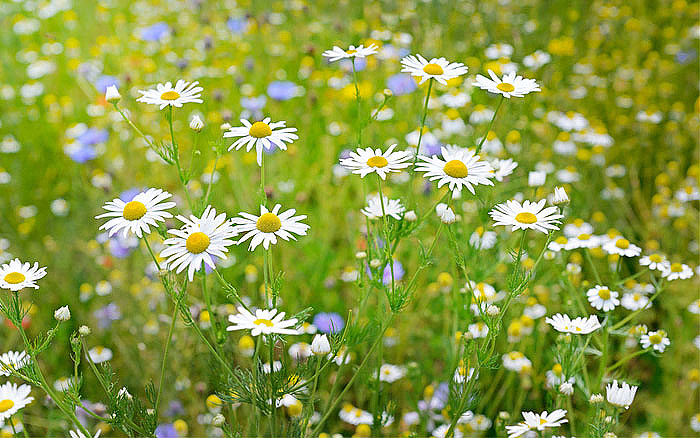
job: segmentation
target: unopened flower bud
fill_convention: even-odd
[[[203,129],[204,125],[204,124],[203,120],[198,116],[200,115],[195,115],[191,118],[189,126],[193,131],[199,132]]]
[[[381,261],[378,259],[372,259],[370,262],[370,267],[375,269],[381,266]]]
[[[453,224],[456,220],[456,216],[451,208],[447,207],[439,214],[440,219],[442,223],[448,225]]]
[[[360,251],[356,253],[355,256],[356,259],[363,259],[367,257],[367,253],[363,251]]]
[[[596,393],[597,394],[593,394],[590,396],[589,403],[593,404],[597,404],[605,402],[603,397],[602,394]]]
[[[561,206],[565,205],[569,203],[569,198],[564,188],[562,187],[555,187],[553,196],[552,200],[552,204],[559,206]]]
[[[574,390],[574,388],[572,384],[568,382],[563,382],[559,387],[559,392],[563,394],[564,395],[569,396],[573,394]]]
[[[415,212],[416,211],[410,210],[404,214],[404,220],[411,222],[413,222],[417,220],[417,216]]]
[[[324,335],[316,334],[312,341],[311,348],[312,353],[318,356],[326,355],[326,354],[330,353],[331,349],[329,341],[326,334],[322,334]]]
[[[216,427],[220,427],[224,425],[225,423],[225,418],[223,414],[219,413],[212,418],[212,425]]]
[[[393,92],[389,89],[388,88],[383,90],[383,95],[386,97],[391,97],[393,96]]]
[[[489,305],[486,310],[486,312],[488,315],[493,317],[498,315],[500,313],[500,309],[497,306],[493,305]]]
[[[220,129],[223,131],[228,131],[232,126],[228,123],[224,123],[220,125]]]
[[[121,98],[121,96],[116,86],[115,85],[111,85],[107,87],[105,94],[105,100],[110,103],[115,104],[119,102]]]
[[[71,316],[71,314],[68,306],[62,306],[55,311],[54,316],[55,319],[62,322],[70,320]]]
[[[79,327],[78,331],[80,335],[85,337],[86,336],[90,335],[91,331],[91,330],[88,326],[84,325],[83,325]]]

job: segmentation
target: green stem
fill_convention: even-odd
[[[356,103],[357,107],[358,139],[357,141],[358,147],[361,147],[362,141],[362,134],[363,126],[361,115],[361,97],[358,83],[356,67],[355,66],[355,57],[352,57],[352,62],[353,78],[355,90]]]
[[[487,137],[488,137],[488,133],[490,132],[497,115],[500,108],[505,98],[506,97],[502,96],[491,120],[487,128],[485,133],[476,149],[475,154],[479,153]]]
[[[590,254],[590,253],[589,249],[585,248],[583,252],[586,259],[589,263],[594,274],[597,284],[602,285],[602,283],[599,274]]]
[[[649,299],[649,303],[644,307],[633,312],[628,315],[620,321],[611,327],[611,330],[616,330],[623,326],[626,323],[631,320],[644,310],[650,308],[652,303],[656,298],[663,290],[663,287],[659,287],[656,293]]]
[[[172,314],[166,343],[164,347],[163,357],[162,359],[160,375],[158,391],[156,400],[154,408],[157,416],[159,411],[159,405],[161,397],[163,387],[164,383],[165,372],[169,348],[171,343],[174,329],[177,318],[178,305],[174,305],[174,309]]]
[[[430,77],[428,87],[425,98],[421,123],[419,134],[418,142],[417,144],[413,162],[411,168],[411,173],[413,173],[417,162],[420,151],[421,144],[427,115],[430,96],[434,79]]]
[[[609,367],[605,369],[605,374],[607,374],[612,371],[621,366],[625,363],[633,358],[652,350],[653,346],[643,350],[639,350],[624,357],[614,364]]]

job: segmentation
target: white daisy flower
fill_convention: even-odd
[[[666,336],[666,332],[662,330],[656,331],[651,331],[640,338],[640,343],[643,348],[646,349],[653,346],[653,349],[659,352],[659,353],[663,353],[666,347],[670,344],[670,339]]]
[[[474,338],[482,338],[487,336],[489,331],[488,327],[485,323],[481,322],[477,322],[469,325],[468,330]]]
[[[29,363],[30,357],[25,351],[17,352],[13,351],[9,351],[0,355],[0,376],[8,377],[12,374],[11,370],[18,370],[22,368]]]
[[[108,202],[102,207],[109,212],[94,217],[98,219],[103,218],[112,218],[98,228],[107,230],[110,237],[123,230],[123,238],[130,231],[140,238],[145,234],[150,234],[150,226],[158,227],[157,222],[162,222],[173,216],[166,210],[176,206],[176,202],[162,202],[173,195],[160,189],[150,188],[146,191],[139,193],[130,202],[125,202],[118,198]]]
[[[673,263],[665,266],[662,270],[662,277],[669,281],[680,279],[687,279],[692,277],[694,273],[692,269],[688,265],[679,263]],[[0,288],[2,285],[0,282]],[[1,270],[0,275],[2,275]]]
[[[572,222],[566,224],[563,228],[563,232],[565,236],[570,238],[575,237],[581,234],[592,234],[594,230],[592,225],[586,222],[581,219],[576,219]]]
[[[559,228],[555,225],[560,223],[559,219],[563,217],[558,211],[556,207],[545,207],[546,199],[542,199],[536,203],[525,200],[522,204],[516,200],[510,200],[496,206],[488,213],[495,222],[494,225],[512,226],[512,231],[519,229],[532,229],[547,234],[549,230],[558,230]]]
[[[490,79],[480,74],[476,76],[476,81],[473,85],[493,93],[502,95],[506,98],[515,97],[523,97],[530,92],[541,91],[537,82],[533,79],[526,79],[521,76],[516,76],[515,72],[509,74],[505,74],[501,80],[493,71],[489,69],[488,72],[492,79]]]
[[[245,119],[239,119],[244,126],[238,127],[231,127],[228,131],[223,134],[224,138],[239,137],[228,149],[230,151],[235,148],[237,150],[246,145],[246,151],[250,151],[254,146],[256,149],[258,166],[262,165],[262,158],[263,148],[269,151],[275,146],[282,150],[287,150],[286,143],[291,143],[299,137],[294,133],[298,130],[292,127],[286,127],[286,121],[271,122],[271,118],[268,118],[252,123]]]
[[[649,303],[649,298],[641,293],[633,292],[635,293],[625,293],[621,300],[621,305],[626,309],[634,311],[645,308]]]
[[[95,346],[88,351],[89,356],[92,361],[97,364],[111,360],[113,356],[113,353],[111,349],[101,346]]]
[[[275,334],[300,334],[300,332],[294,328],[298,321],[294,318],[285,321],[285,312],[279,312],[275,309],[257,309],[254,315],[240,305],[238,309],[239,314],[229,315],[228,319],[233,325],[227,327],[227,331],[244,330],[251,330],[251,336]]]
[[[522,353],[518,351],[512,351],[502,356],[503,364],[506,369],[520,373],[528,371],[531,369],[532,365],[531,361]]]
[[[461,63],[451,63],[444,58],[432,58],[429,62],[419,54],[415,55],[408,55],[401,60],[402,68],[401,72],[409,73],[413,76],[421,78],[420,85],[429,79],[434,79],[441,84],[446,85],[447,81],[467,73],[468,68]]]
[[[188,276],[190,283],[194,278],[194,273],[202,268],[202,261],[212,269],[216,267],[213,257],[226,259],[227,247],[234,243],[230,238],[235,237],[237,233],[230,221],[226,219],[226,214],[222,213],[217,216],[214,208],[207,206],[200,219],[191,214],[189,219],[178,214],[177,218],[185,224],[179,229],[168,230],[168,233],[175,236],[164,241],[165,249],[160,253],[160,257],[167,258],[166,262],[168,270],[175,271],[179,274],[188,266]]]
[[[581,248],[594,248],[600,246],[602,240],[600,236],[591,235],[591,234],[584,233],[568,239],[565,244],[564,247],[565,250],[571,250]]]
[[[39,268],[39,264],[35,262],[33,266],[28,262],[22,263],[17,257],[8,263],[3,264],[0,268],[0,288],[10,290],[14,292],[19,291],[25,288],[29,288],[40,289],[36,281],[46,275],[46,267]]]
[[[98,429],[94,436],[86,436],[80,431],[76,429],[77,430],[70,430],[69,433],[70,438],[99,438],[102,431],[101,429]]]
[[[4,422],[4,420],[8,419],[20,410],[32,402],[34,398],[29,396],[32,388],[28,385],[24,384],[18,387],[17,384],[7,382],[0,386],[0,422]]]
[[[628,409],[634,399],[638,386],[632,386],[622,381],[622,386],[618,386],[617,380],[613,380],[613,383],[606,385],[606,398],[609,403],[615,406]]]
[[[615,291],[611,291],[608,287],[597,285],[587,291],[588,300],[593,308],[607,312],[612,310],[620,304],[620,300],[617,298],[619,294]]]
[[[639,262],[641,266],[647,266],[651,270],[656,270],[663,271],[664,269],[669,263],[665,256],[657,253],[652,253],[654,254],[647,255],[640,258]]]
[[[392,383],[400,379],[406,375],[406,370],[404,367],[390,364],[382,364],[380,368],[379,375],[379,380],[385,382]]]
[[[260,216],[256,216],[245,212],[240,212],[238,217],[232,219],[236,233],[245,233],[241,239],[236,242],[236,245],[251,239],[249,250],[253,251],[256,247],[262,243],[264,249],[268,249],[271,244],[277,244],[277,236],[286,241],[291,239],[296,240],[293,234],[305,236],[309,226],[300,222],[301,220],[306,219],[306,215],[294,216],[296,209],[290,209],[278,215],[281,208],[281,204],[276,204],[270,212],[264,205],[260,206]]]
[[[688,311],[694,314],[700,314],[700,299],[697,299],[688,305],[687,308]]]
[[[563,333],[582,334],[588,334],[600,328],[601,326],[596,315],[592,315],[587,318],[582,317],[578,317],[573,320],[566,314],[557,313],[551,317],[545,318],[545,322],[551,325],[556,330]]]
[[[474,185],[494,185],[490,179],[495,177],[491,165],[485,161],[480,161],[480,155],[475,155],[474,150],[454,147],[441,147],[441,159],[437,155],[429,157],[422,155],[418,157],[422,162],[416,165],[416,171],[425,172],[424,177],[432,181],[438,180],[438,189],[447,183],[451,191],[460,192],[464,186],[474,195]]]
[[[523,60],[523,64],[527,67],[536,70],[543,66],[551,61],[551,56],[546,52],[539,50],[530,55],[526,56]]]
[[[388,173],[395,172],[399,172],[410,165],[411,153],[406,151],[398,151],[394,152],[394,148],[398,145],[392,144],[384,153],[378,148],[375,150],[369,147],[365,149],[359,148],[355,151],[350,153],[350,158],[340,159],[340,164],[344,167],[363,178],[368,174],[374,172],[384,181]]]
[[[458,384],[462,384],[466,381],[470,381],[474,376],[475,368],[467,368],[464,363],[464,361],[460,361],[459,366],[455,370],[453,377],[453,381]],[[476,376],[478,380],[478,372]]]
[[[621,256],[628,257],[635,257],[641,254],[641,248],[631,243],[626,239],[619,236],[612,239],[603,245],[603,249],[610,254],[617,254]]]
[[[543,431],[547,428],[557,427],[569,421],[565,418],[564,418],[567,412],[566,410],[559,409],[549,413],[545,411],[540,414],[537,414],[533,412],[522,412],[522,415],[525,421],[513,426],[506,426],[506,429],[509,434],[509,438],[515,438],[520,436],[531,430]]]
[[[182,107],[184,103],[200,103],[204,102],[200,98],[203,88],[198,86],[197,80],[191,83],[179,79],[173,88],[171,81],[164,84],[160,83],[156,85],[156,89],[147,90],[145,91],[139,90],[142,96],[137,99],[138,102],[150,104],[159,105],[161,111],[167,106]]]
[[[345,422],[353,425],[366,424],[371,425],[373,422],[373,415],[370,413],[361,409],[355,407],[349,404],[345,404],[339,412],[339,416],[341,420]]]
[[[338,46],[334,46],[333,49],[324,51],[322,56],[327,57],[329,62],[333,62],[339,60],[349,58],[363,58],[370,55],[376,54],[378,50],[378,46],[375,44],[370,44],[367,48],[362,45],[357,46],[351,45],[346,51]]]
[[[367,206],[361,210],[362,214],[369,218],[371,221],[385,216],[389,216],[397,220],[401,220],[402,216],[405,211],[405,208],[398,199],[389,199],[385,197],[380,197],[377,195],[370,195],[367,200]],[[384,204],[382,209],[382,199]]]
[[[491,162],[492,166],[495,170],[494,175],[496,180],[500,182],[506,177],[513,173],[513,172],[518,165],[518,163],[509,158],[510,159],[497,159]]]

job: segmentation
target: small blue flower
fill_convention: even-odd
[[[391,90],[393,94],[397,96],[407,94],[413,92],[417,87],[415,80],[409,75],[401,73],[392,76],[388,78],[387,83],[387,87]]]
[[[154,433],[156,438],[177,438],[179,437],[178,433],[173,424],[167,423],[162,424],[158,425]]]
[[[144,41],[159,41],[164,37],[170,32],[170,28],[167,24],[163,22],[159,22],[151,26],[141,29],[140,34],[140,39]]]
[[[227,27],[232,33],[237,34],[242,34],[246,32],[248,28],[248,19],[241,17],[236,18],[229,18],[226,22]]]
[[[397,260],[393,260],[394,280],[399,281],[404,278],[405,273],[402,264]],[[383,275],[382,280],[384,285],[390,285],[392,281],[391,271],[391,267],[388,263],[383,270]]]
[[[272,99],[280,101],[285,101],[293,98],[298,96],[297,85],[289,81],[274,81],[269,84],[267,89],[267,93]]]
[[[328,313],[322,312],[315,315],[313,321],[313,325],[322,333],[338,333],[345,327],[345,323],[342,317],[338,313],[332,312]]]
[[[99,93],[104,94],[109,86],[113,85],[119,88],[120,84],[118,78],[112,76],[105,75],[99,76],[95,82],[95,87]]]

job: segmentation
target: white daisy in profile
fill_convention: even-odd
[[[24,384],[18,387],[17,385],[10,382],[8,382],[0,386],[0,421],[3,422],[32,402],[34,398],[29,396],[31,389],[29,385]]]
[[[146,90],[147,91],[139,90],[142,96],[137,99],[138,102],[150,104],[159,105],[161,111],[167,106],[181,107],[186,103],[202,103],[201,95],[202,87],[199,87],[197,81],[190,83],[179,79],[173,88],[171,81],[164,84],[160,83],[156,85],[156,89]]]
[[[397,145],[393,143],[384,153],[380,149],[364,148],[359,148],[355,151],[349,153],[350,157],[340,160],[340,165],[363,178],[370,173],[374,172],[384,181],[388,173],[395,172],[399,172],[409,166],[412,153],[405,151],[393,151]]]
[[[254,147],[256,148],[257,160],[258,166],[262,165],[262,157],[263,149],[271,151],[274,146],[282,150],[287,150],[286,143],[291,143],[299,137],[294,133],[298,130],[292,127],[286,127],[286,121],[271,122],[271,118],[267,117],[261,121],[257,121],[252,123],[245,119],[239,119],[244,126],[236,127],[231,127],[228,131],[223,134],[224,138],[239,137],[234,143],[229,146],[228,151],[234,149],[238,150],[245,145],[246,151],[250,151]]]
[[[515,97],[523,97],[530,92],[541,91],[537,82],[533,79],[526,79],[521,76],[516,76],[515,72],[505,74],[501,80],[490,68],[488,72],[491,78],[490,79],[480,74],[476,76],[476,81],[473,85],[489,92],[502,95],[506,98]]]
[[[653,254],[646,255],[640,258],[639,263],[642,266],[647,266],[651,270],[656,270],[663,271],[664,269],[669,263],[666,257],[660,254],[656,253],[651,253]]]
[[[666,334],[666,332],[662,330],[656,331],[651,331],[640,338],[640,343],[642,348],[646,349],[652,346],[654,350],[660,353],[664,352],[665,348],[670,345],[670,341]]]
[[[108,202],[102,207],[109,212],[98,215],[95,219],[112,218],[98,228],[107,230],[110,237],[121,231],[125,239],[130,231],[140,238],[145,234],[150,234],[150,226],[158,227],[157,222],[162,222],[173,216],[166,210],[176,206],[176,202],[162,202],[173,195],[160,189],[150,188],[146,191],[138,194],[128,203],[118,198]]]
[[[610,254],[617,254],[621,256],[628,257],[635,257],[641,254],[641,248],[633,244],[628,240],[620,236],[612,239],[603,245],[603,249]]]
[[[3,264],[0,268],[0,288],[10,290],[14,292],[27,288],[40,289],[36,281],[46,275],[46,267],[39,268],[39,264],[35,262],[33,266],[28,262],[22,263],[17,257],[8,263]]]
[[[362,214],[369,218],[371,221],[385,216],[391,217],[397,220],[401,220],[402,216],[405,211],[405,208],[398,199],[389,199],[385,197],[380,198],[378,195],[370,195],[367,200],[367,206],[361,210]],[[384,205],[382,208],[382,201],[383,200]]]
[[[680,279],[686,279],[691,278],[694,274],[693,270],[686,264],[677,263],[673,263],[665,266],[662,270],[662,277],[669,281]],[[0,277],[2,274],[0,270]],[[0,282],[0,288],[2,285]]]
[[[235,243],[239,244],[251,239],[249,250],[253,251],[258,245],[262,244],[264,249],[268,249],[271,244],[277,244],[277,237],[287,241],[291,239],[296,240],[294,234],[305,236],[310,227],[299,221],[306,219],[306,215],[294,216],[296,209],[290,209],[280,214],[281,205],[277,203],[271,211],[267,209],[264,205],[260,206],[260,216],[256,216],[245,212],[240,212],[238,217],[231,219],[232,223],[237,225],[234,228],[237,233],[245,233],[241,239]]]
[[[474,195],[474,186],[480,184],[493,186],[491,179],[495,177],[492,166],[487,162],[480,160],[480,156],[475,154],[473,150],[469,149],[443,146],[441,150],[441,158],[436,155],[428,157],[422,155],[418,157],[422,162],[416,164],[416,171],[425,172],[424,177],[432,181],[438,180],[438,189],[446,183],[452,192],[460,192],[464,186]]]
[[[0,355],[0,376],[8,377],[12,374],[12,370],[18,370],[22,368],[27,365],[30,360],[30,356],[24,351],[19,352],[13,351],[9,351]]]
[[[570,237],[565,244],[564,247],[565,250],[571,250],[581,248],[594,248],[600,246],[602,239],[600,236],[593,235],[591,234],[583,233],[574,237]]]
[[[239,314],[229,315],[228,319],[233,325],[227,327],[227,331],[244,330],[251,330],[251,336],[275,334],[300,334],[300,332],[294,328],[297,323],[297,319],[293,318],[285,321],[285,312],[279,312],[275,309],[257,309],[254,315],[240,305],[238,309]]]
[[[468,68],[461,63],[451,63],[443,57],[439,58],[432,58],[429,62],[419,54],[415,55],[408,55],[401,60],[402,68],[401,72],[410,73],[412,76],[421,78],[420,85],[429,79],[434,79],[441,84],[446,85],[447,81],[467,73]]]
[[[97,364],[111,360],[113,356],[113,353],[111,349],[101,346],[95,346],[88,351],[89,356],[92,361]]]
[[[192,214],[189,219],[180,215],[176,217],[185,224],[179,229],[172,229],[167,232],[175,236],[164,241],[166,248],[161,251],[160,257],[167,258],[166,263],[169,270],[179,273],[188,267],[188,276],[190,283],[194,278],[194,273],[200,270],[204,261],[212,270],[216,267],[213,257],[226,259],[227,246],[234,244],[231,238],[236,236],[236,232],[224,212],[217,216],[215,208],[207,206],[200,219]]]
[[[322,56],[328,58],[329,63],[339,60],[349,58],[363,58],[377,53],[378,47],[376,44],[370,44],[367,48],[362,45],[357,46],[351,45],[346,51],[338,46],[334,46],[333,49],[324,51]]]
[[[549,230],[558,230],[559,228],[555,225],[560,223],[559,219],[563,217],[558,211],[556,207],[545,207],[546,199],[543,199],[535,203],[525,200],[522,204],[516,200],[509,200],[504,203],[496,205],[489,213],[489,214],[495,222],[494,225],[512,226],[512,231],[519,229],[532,229],[547,234]]]
[[[610,311],[620,304],[620,300],[617,298],[619,294],[615,291],[611,291],[607,286],[596,285],[588,290],[587,293],[588,300],[592,307],[598,310],[602,310],[604,312]]]
[[[379,373],[379,380],[385,382],[392,383],[402,378],[406,375],[406,371],[405,367],[385,363],[381,365]]]
[[[559,409],[549,413],[545,411],[539,414],[532,412],[522,412],[522,415],[525,421],[513,426],[506,426],[506,429],[509,434],[509,438],[516,438],[526,433],[531,430],[543,431],[547,428],[557,427],[569,421],[565,417],[568,411]]]
[[[98,429],[94,436],[85,436],[81,431],[76,429],[77,430],[70,430],[69,433],[70,438],[99,438],[102,431],[101,429]]]
[[[606,385],[606,398],[609,403],[615,406],[627,409],[632,404],[638,388],[637,386],[632,386],[624,382],[618,386],[617,380],[613,380],[612,384]]]
[[[545,318],[545,322],[551,325],[556,330],[563,333],[582,334],[588,334],[600,328],[601,326],[596,315],[592,315],[587,318],[583,317],[578,317],[572,320],[568,315],[558,313],[550,317]]]

